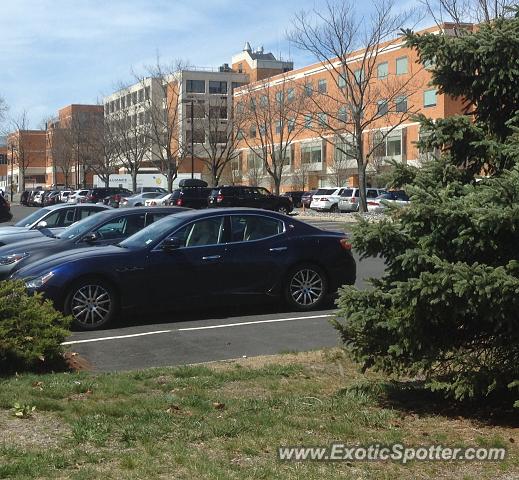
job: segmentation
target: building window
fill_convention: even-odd
[[[289,88],[287,91],[287,99],[289,103],[295,99],[295,92],[294,88]]]
[[[133,105],[136,105],[138,102],[138,96],[137,92],[132,92],[132,101]]]
[[[268,103],[268,97],[265,95],[261,95],[260,100],[260,105],[263,107],[267,107]]]
[[[256,136],[256,125],[252,124],[249,129],[249,137],[251,138],[255,138]]]
[[[109,103],[105,104],[105,115],[108,115],[109,113]]]
[[[119,111],[120,109],[120,99],[116,99],[115,104],[115,111]]]
[[[379,100],[377,103],[377,114],[380,115],[386,115],[388,112],[388,104],[387,100],[383,99],[384,100]]]
[[[283,125],[282,121],[277,121],[275,130],[276,134],[281,134],[283,126]]]
[[[364,78],[364,72],[362,68],[358,69],[357,68],[354,72],[354,77],[356,81],[359,85],[363,82]]]
[[[240,88],[242,86],[246,84],[239,82],[232,82],[231,84],[231,88],[233,92],[234,90],[235,89]]]
[[[189,93],[205,93],[205,81],[203,80],[187,80],[186,83],[186,92]]]
[[[353,141],[342,140],[336,143],[335,146],[335,157],[336,161],[346,161],[355,159],[357,155],[356,152]]]
[[[304,117],[304,127],[307,129],[311,129],[312,127],[312,120],[313,122],[312,114],[306,114]]]
[[[346,86],[346,81],[345,74],[340,74],[338,78],[338,87],[341,88],[345,88]]]
[[[138,93],[139,103],[142,103],[144,100],[144,89],[140,89]]]
[[[127,107],[130,107],[132,104],[132,98],[131,93],[128,93],[126,96],[126,103]]]
[[[239,113],[244,113],[244,107],[243,103],[239,102],[237,103],[236,104],[236,112]]]
[[[400,157],[402,153],[402,136],[400,130],[395,130],[388,134],[386,138],[386,156],[394,158],[395,157]]]
[[[236,134],[236,138],[240,140],[245,138],[245,135],[243,130],[242,129],[238,129]]]
[[[264,137],[266,134],[266,130],[267,130],[265,125],[263,124],[259,126],[259,131],[260,135]]]
[[[284,95],[285,94],[281,91],[277,91],[275,95],[276,102],[280,104],[283,103]]]
[[[396,108],[396,112],[401,113],[407,112],[407,97],[403,96],[401,96],[396,98],[395,104]]]
[[[205,103],[201,102],[202,103],[195,102],[193,103],[188,103],[186,106],[186,117],[190,119],[192,117],[197,119],[204,118],[205,116]]]
[[[407,74],[408,72],[408,61],[407,57],[401,57],[396,60],[396,74],[399,75]]]
[[[144,112],[140,112],[138,115],[138,121],[139,125],[144,125]]]
[[[209,81],[209,93],[212,94],[227,94],[227,82],[223,81]]]
[[[150,99],[150,87],[148,86],[146,87],[145,88],[145,99],[148,100]]]
[[[202,129],[194,129],[194,134],[192,130],[188,130],[186,133],[187,141],[189,143],[193,142],[194,143],[198,143],[200,144],[205,143],[205,131]]]
[[[227,107],[223,106],[213,106],[209,107],[209,117],[213,119],[217,118],[220,119],[226,119],[227,117]],[[201,118],[203,117],[199,117],[197,118]]]
[[[327,114],[322,112],[319,112],[317,115],[318,119],[318,123],[321,128],[326,128],[328,124],[327,118]]]
[[[125,96],[121,97],[120,101],[121,109],[125,109]]]
[[[428,90],[424,91],[424,107],[427,107],[436,106],[437,102],[437,93],[435,89],[430,89],[432,90]]]
[[[263,169],[263,161],[261,157],[256,152],[252,151],[250,151],[247,155],[247,166],[248,170],[255,171],[262,171]]]
[[[255,98],[251,98],[250,101],[250,109],[251,111],[255,111],[256,109],[256,100]]]
[[[388,75],[388,62],[384,62],[377,65],[377,77],[380,79],[386,78]]]
[[[293,132],[295,129],[295,119],[291,118],[289,118],[287,124],[287,129],[289,133]]]
[[[301,163],[305,164],[322,163],[322,150],[321,145],[316,145],[312,146],[301,146]]]
[[[325,79],[322,79],[318,80],[318,92],[321,93],[326,93],[327,91],[327,82]]]
[[[341,122],[347,122],[347,109],[344,105],[343,107],[339,108],[338,113],[338,120]]]
[[[151,122],[151,114],[149,110],[145,112],[145,121],[148,126]],[[167,113],[165,109],[166,116],[165,120],[167,121]]]
[[[311,82],[309,82],[304,85],[304,90],[305,96],[309,97],[312,96],[313,92],[313,86]]]

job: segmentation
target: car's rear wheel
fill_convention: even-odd
[[[282,205],[281,205],[277,207],[276,211],[279,213],[283,214],[288,215],[288,208]]]
[[[334,213],[338,213],[339,211],[338,204],[335,204],[331,206],[330,211],[330,212]]]
[[[101,279],[90,278],[78,281],[70,290],[65,301],[65,313],[73,316],[73,325],[84,330],[94,330],[105,326],[110,323],[115,315],[118,308],[118,300],[117,295],[112,286],[108,283]]]
[[[285,285],[284,295],[289,306],[302,311],[314,309],[321,305],[327,295],[328,283],[326,277],[322,269],[314,265],[308,264],[303,264],[297,266],[290,270]]]

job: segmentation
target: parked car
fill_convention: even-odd
[[[77,204],[78,203],[83,203],[84,198],[85,198],[89,191],[90,190],[83,189],[81,190],[76,190],[71,193],[68,197],[67,199],[67,203]]]
[[[72,192],[72,190],[62,190],[60,194],[60,202],[65,203],[67,202],[68,197]]]
[[[29,200],[31,196],[32,190],[26,190],[21,194],[20,199],[20,204],[25,206],[29,206]]]
[[[43,206],[47,206],[54,205],[58,203],[60,203],[60,191],[54,190],[43,196]]]
[[[128,191],[129,192],[124,192],[115,194],[104,198],[102,202],[104,204],[114,208],[119,208],[124,199],[130,197],[134,195],[132,192]]]
[[[331,188],[322,188],[317,190],[314,194],[311,201],[310,208],[314,210],[321,211],[339,212],[339,203],[341,194],[346,190],[346,188],[336,187]]]
[[[254,209],[223,209],[218,211],[206,209],[188,211],[163,218],[116,245],[81,249],[59,253],[31,263],[15,272],[10,278],[24,280],[29,292],[40,292],[52,301],[57,308],[72,316],[77,327],[90,330],[107,325],[113,320],[119,309],[126,311],[149,310],[154,307],[170,309],[182,303],[197,305],[202,301],[206,305],[214,301],[232,304],[252,298],[263,299],[269,296],[283,297],[291,308],[304,311],[319,307],[330,292],[334,294],[341,285],[355,283],[356,269],[350,244],[344,234],[326,231],[278,213]]]
[[[163,196],[164,194],[160,192],[144,192],[146,193],[135,194],[124,197],[121,197],[119,203],[119,207],[135,207],[144,206],[146,200],[155,198]]]
[[[172,196],[169,200],[169,205],[183,206],[196,209],[207,208],[208,204],[208,198],[211,193],[212,189],[208,187],[206,181],[199,184],[195,183],[191,179],[181,180],[179,187],[172,192]],[[185,180],[191,180],[189,182]]]
[[[354,212],[359,210],[360,188],[346,188],[342,193],[339,202],[339,210],[342,212]],[[367,201],[374,199],[387,191],[385,189],[377,188],[366,188],[366,195]]]
[[[11,221],[13,216],[10,209],[10,204],[6,197],[0,195],[0,222],[6,222]]]
[[[408,205],[410,202],[409,196],[402,190],[397,190],[395,191],[389,191],[380,195],[376,198],[368,201],[368,211],[373,212],[383,212],[387,208],[386,205],[389,204],[396,204],[401,206]]]
[[[35,211],[12,226],[0,227],[0,246],[31,238],[32,237],[41,238],[46,235],[51,235],[55,233],[55,229],[63,228],[73,224],[73,223],[98,212],[110,208],[102,205],[76,205],[61,204],[43,208]]]
[[[292,201],[288,198],[270,193],[267,189],[260,187],[236,186],[220,186],[212,189],[208,199],[208,207],[244,207],[259,208],[267,210],[275,211],[286,214],[290,213],[293,209]]]
[[[129,190],[121,187],[98,187],[89,190],[84,199],[83,202],[90,203],[97,203],[103,201],[107,197],[112,195],[131,194],[133,193]]]
[[[294,208],[298,208],[302,207],[302,200],[303,194],[306,192],[302,191],[288,191],[290,192],[285,192],[281,195],[287,197],[291,199]]]
[[[312,190],[307,192],[306,192],[302,195],[301,200],[302,206],[304,206],[306,208],[310,208],[310,206],[312,199],[313,195],[318,191],[316,190]]]
[[[170,203],[169,202],[173,194],[171,193],[166,193],[154,198],[149,198],[145,200],[145,206],[151,207],[152,206],[161,206],[170,205]]]
[[[31,205],[34,206],[42,206],[42,199],[43,195],[45,192],[45,190],[37,190],[31,197]]]
[[[163,194],[168,193],[167,189],[160,187],[138,187],[135,193],[137,194],[153,192],[157,192]]]
[[[130,236],[156,221],[168,215],[179,213],[187,209],[176,207],[167,207],[165,208],[130,208],[122,210],[108,209],[100,211],[83,219],[64,229],[55,235],[37,237],[0,247],[0,280],[6,279],[15,271],[33,262],[47,257],[56,253],[94,246],[102,246],[115,244]]]

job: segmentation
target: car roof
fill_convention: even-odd
[[[171,214],[188,210],[193,210],[185,207],[179,207],[171,206],[169,207],[134,207],[118,209],[111,208],[100,212],[99,213],[105,216],[110,217],[115,217],[122,214],[143,213],[171,213]]]
[[[300,222],[300,220],[279,213],[257,208],[237,207],[223,207],[221,208],[215,208],[198,210],[194,209],[188,209],[188,211],[179,213],[176,217],[183,218],[193,218],[191,219],[202,218],[216,215],[235,214],[256,214],[266,216],[270,216],[279,219],[284,220],[288,219]]]
[[[89,204],[69,204],[63,203],[65,204],[60,204],[49,206],[44,207],[45,209],[50,210],[57,210],[65,208],[76,208],[97,206],[101,209],[109,209],[111,208],[103,205]]]

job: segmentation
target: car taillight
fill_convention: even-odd
[[[367,205],[371,205],[374,206],[378,205],[378,202],[373,201],[369,201],[368,200]]]
[[[183,199],[179,198],[178,200],[177,198],[176,205],[178,206],[182,206],[183,204]]]
[[[340,245],[343,250],[351,251],[352,247],[352,245],[348,240],[347,238],[343,238],[339,240]]]
[[[356,198],[353,197],[349,199],[349,202],[353,204],[356,203]]]
[[[224,200],[224,196],[220,194],[219,193],[216,197],[217,204],[218,203],[220,203]]]

